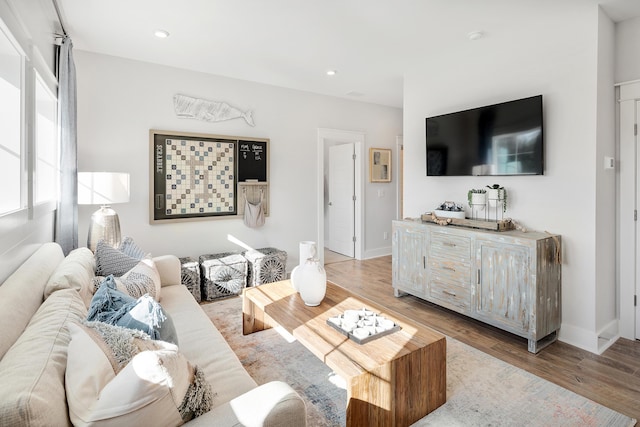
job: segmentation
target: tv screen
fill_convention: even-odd
[[[543,148],[542,95],[531,97],[433,117],[426,118],[426,162],[427,176],[464,176],[473,175],[482,176],[505,175],[542,175],[544,169]]]

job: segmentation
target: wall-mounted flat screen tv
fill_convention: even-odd
[[[520,175],[542,175],[544,170],[543,145],[543,120],[542,95],[426,118],[426,166],[427,176],[469,176]]]

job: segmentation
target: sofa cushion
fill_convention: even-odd
[[[121,276],[137,265],[140,259],[131,256],[118,249],[111,246],[102,240],[100,240],[97,244],[95,252],[96,266],[96,275],[107,276],[112,274],[115,276]]]
[[[182,285],[163,287],[163,309],[171,316],[179,337],[181,352],[193,363],[203,370],[207,379],[215,388],[214,407],[229,401],[256,387],[256,383],[247,372],[236,355],[227,342],[195,300],[189,290]]]
[[[58,290],[70,288],[77,290],[85,303],[86,308],[89,306],[93,293],[92,278],[94,277],[95,265],[95,259],[93,254],[89,248],[78,248],[70,252],[58,266],[53,273],[45,286],[44,293],[45,300],[54,292]]]
[[[45,243],[36,250],[33,255],[24,262],[0,287],[0,360],[25,329],[34,314],[39,308],[43,301],[44,288],[50,276],[55,270],[59,263],[65,258],[60,245],[53,243]]]
[[[189,363],[175,345],[159,341],[152,341],[142,333],[97,322],[89,322],[85,325],[70,324],[71,338],[66,374],[66,387],[70,418],[74,424],[111,425],[178,425],[209,410],[211,406],[211,389],[200,370]]]
[[[178,340],[174,325],[169,316],[165,313],[160,304],[147,294],[136,299],[117,288],[115,278],[111,274],[103,282],[96,292],[91,302],[87,316],[87,321],[99,321],[128,328],[141,330],[149,335],[153,339],[160,339],[178,345]]]
[[[70,341],[70,335],[66,327],[69,322],[80,322],[86,315],[86,308],[78,292],[73,289],[62,289],[54,293],[45,301],[34,315],[26,329],[0,362],[0,425],[60,426],[69,425],[68,412],[64,384],[64,377],[67,364],[67,348]]]

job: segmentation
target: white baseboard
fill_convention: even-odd
[[[619,323],[618,319],[615,319],[610,322],[598,332],[598,354],[601,354],[605,351],[612,345],[620,338],[620,332]]]
[[[391,255],[392,251],[392,247],[388,245],[388,247],[379,248],[365,251],[363,260],[364,259],[370,259],[385,256]]]
[[[594,331],[589,331],[575,326],[562,323],[558,339],[563,342],[575,346],[598,355],[598,334]]]

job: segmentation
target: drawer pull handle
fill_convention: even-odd
[[[455,297],[456,295],[456,293],[452,291],[444,290],[442,292],[447,295]]]
[[[449,242],[445,242],[443,243],[445,246],[454,247],[457,245],[455,243]]]
[[[453,272],[457,271],[454,268],[446,266],[443,266],[443,269],[448,270]]]

